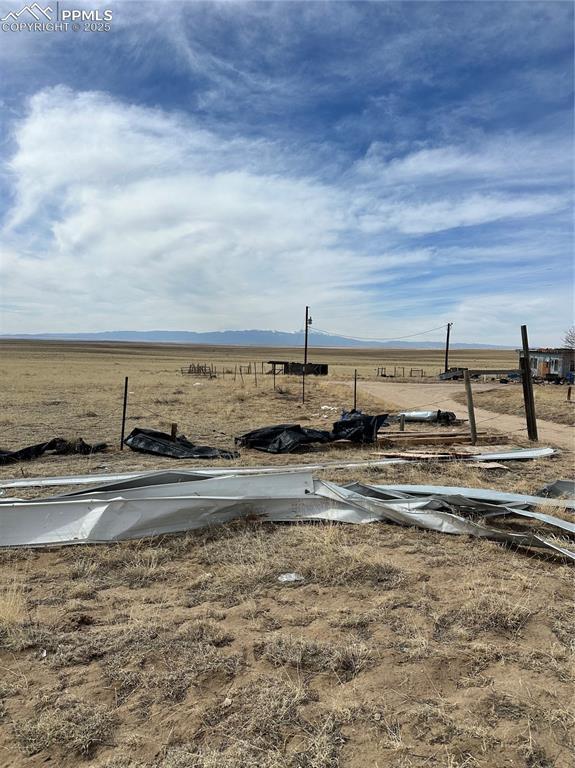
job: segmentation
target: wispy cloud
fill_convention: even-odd
[[[572,102],[571,81],[572,11],[565,4],[349,3],[121,3],[114,4],[115,30],[112,35],[8,39],[0,54],[6,76],[0,88],[0,112],[7,127],[0,183],[4,332],[168,327],[201,330],[260,326],[291,330],[301,325],[301,305],[311,302],[322,326],[360,335],[401,335],[454,319],[460,340],[514,342],[518,321],[534,323],[544,342],[555,343],[570,320],[569,282],[572,266]],[[508,286],[518,282],[515,300]]]

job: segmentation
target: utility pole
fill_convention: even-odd
[[[522,325],[521,330],[523,353],[521,360],[521,367],[524,402],[526,417],[528,436],[531,441],[538,441],[538,436],[533,389],[527,329],[527,325]]]
[[[449,351],[450,331],[451,327],[454,323],[448,322],[447,327],[446,339],[445,352],[445,360],[444,371],[446,374],[448,370],[449,360]]]
[[[308,333],[309,327],[312,323],[312,319],[309,313],[309,306],[306,306],[305,313],[305,331],[304,354],[304,361],[302,377],[302,403],[305,403],[305,381],[307,364],[308,348]]]

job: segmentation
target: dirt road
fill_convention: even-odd
[[[400,409],[427,410],[438,409],[456,412],[457,416],[466,417],[466,408],[453,399],[454,394],[465,391],[462,382],[434,384],[418,384],[391,382],[358,382],[358,391],[363,391],[380,398],[388,404],[396,405]],[[523,414],[513,415],[500,414],[480,408],[475,408],[475,412],[478,429],[487,428],[511,434],[526,436],[525,418]],[[539,442],[571,450],[575,450],[575,427],[537,419]],[[480,392],[495,388],[493,384],[473,384],[473,392]]]

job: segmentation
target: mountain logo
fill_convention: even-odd
[[[4,18],[0,19],[1,22],[11,21],[17,21],[22,14],[30,14],[37,21],[42,21],[45,19],[51,21],[51,17],[52,9],[49,7],[43,8],[36,2],[32,4],[24,6],[22,9],[16,12],[12,11],[7,14]]]

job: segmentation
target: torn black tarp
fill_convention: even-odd
[[[88,455],[105,450],[107,446],[104,442],[92,445],[85,443],[82,438],[70,441],[60,438],[54,438],[49,441],[27,447],[14,451],[8,451],[0,450],[0,465],[5,465],[21,461],[28,461],[39,457],[47,453],[58,455],[66,455],[73,454]]]
[[[206,446],[198,446],[188,441],[184,435],[180,435],[175,438],[166,433],[149,429],[135,428],[123,442],[134,451],[155,455],[164,456],[180,459],[212,459],[216,458],[233,459],[239,456],[237,452]]]
[[[283,424],[256,429],[234,439],[237,445],[275,454],[280,453],[290,453],[300,449],[304,449],[312,443],[322,443],[329,442],[331,438],[331,433],[327,431],[300,427],[300,424]]]
[[[375,441],[379,427],[383,425],[387,418],[386,414],[373,416],[365,415],[355,412],[345,413],[341,420],[334,423],[332,431],[301,427],[299,424],[288,424],[274,425],[257,429],[235,438],[236,444],[257,450],[272,453],[291,453],[295,451],[307,450],[312,443],[327,443],[339,440],[347,440],[357,443],[366,443]]]
[[[344,439],[349,440],[355,443],[365,443],[374,442],[377,436],[378,431],[385,423],[387,419],[387,414],[383,414],[372,416],[352,411],[348,413],[342,414],[343,418],[333,424],[331,440],[337,440]]]

